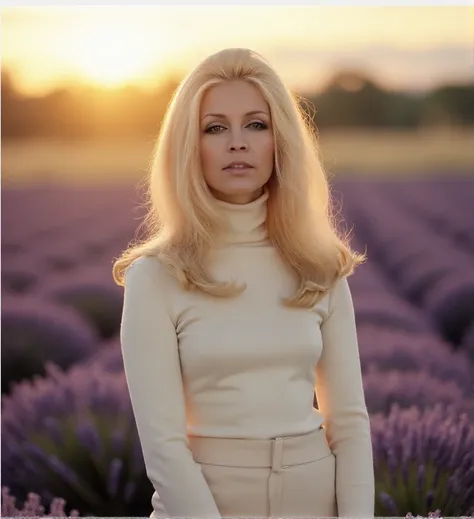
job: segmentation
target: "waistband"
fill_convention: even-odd
[[[194,460],[199,463],[239,467],[254,467],[285,468],[295,465],[316,461],[332,454],[326,436],[326,429],[321,427],[314,431],[300,435],[265,439],[243,439],[206,437],[198,436],[188,436],[190,447],[192,451]]]

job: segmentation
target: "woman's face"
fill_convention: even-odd
[[[261,195],[263,187],[272,175],[274,163],[274,146],[269,107],[263,97],[255,86],[243,80],[226,81],[210,88],[203,97],[200,113],[200,129],[201,165],[205,181],[216,198],[235,204],[244,204],[254,200]],[[232,162],[245,163],[245,167],[228,167]]]

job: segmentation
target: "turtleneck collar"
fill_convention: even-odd
[[[228,220],[229,226],[229,232],[226,238],[226,243],[253,243],[262,241],[267,238],[267,232],[265,223],[267,215],[267,200],[269,196],[269,189],[265,186],[262,195],[253,201],[246,204],[238,204],[217,200],[218,205],[224,212]]]

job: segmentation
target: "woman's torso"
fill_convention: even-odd
[[[320,324],[327,310],[327,297],[312,309],[286,307],[280,299],[292,295],[297,285],[296,279],[283,264],[269,241],[245,246],[227,247],[215,252],[210,272],[219,280],[232,280],[248,284],[246,290],[234,298],[217,298],[198,291],[189,292],[181,289],[176,281],[166,274],[166,280],[169,310],[176,327],[188,416],[188,435],[213,436],[240,438],[265,438],[303,433],[318,429],[324,420],[319,411],[313,408],[315,368],[322,351]]]

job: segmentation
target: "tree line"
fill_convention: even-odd
[[[21,95],[15,87],[11,74],[3,70],[1,85],[1,118],[3,139],[39,137],[77,139],[153,138],[157,132],[171,95],[179,83],[179,78],[171,78],[150,92],[131,86],[111,91],[89,86],[59,88],[44,96],[32,97]],[[374,78],[358,71],[344,70],[334,74],[319,93],[297,92],[302,99],[302,105],[320,131],[326,128],[405,129],[413,129],[429,126],[444,126],[465,127],[474,125],[474,83],[456,84],[445,84],[421,93],[388,90],[380,85]]]

